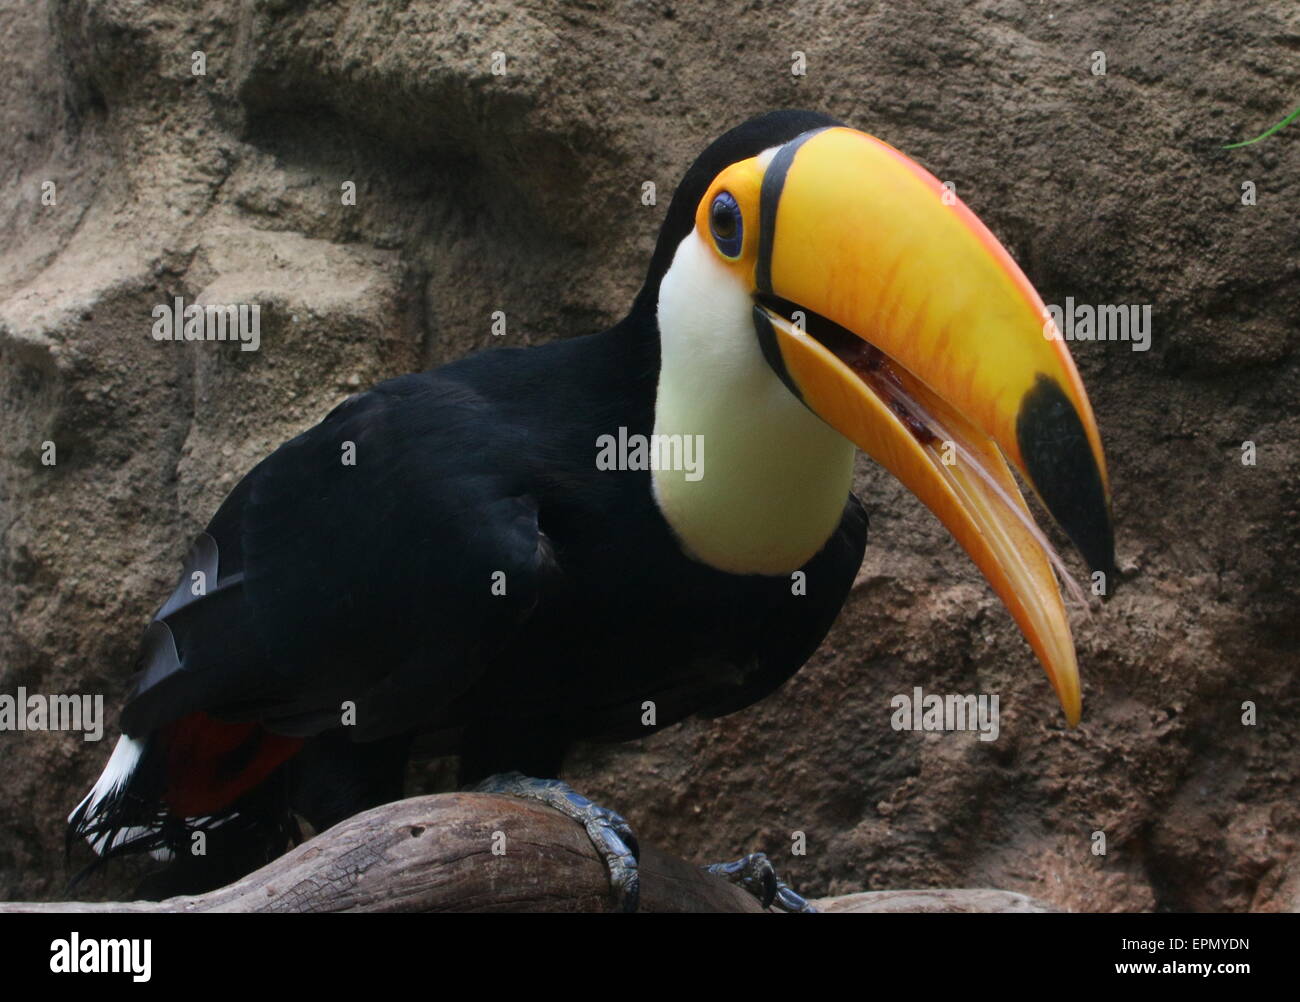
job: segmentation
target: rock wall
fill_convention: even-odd
[[[248,0],[15,0],[0,12],[0,692],[104,693],[113,716],[140,632],[174,578],[189,540],[247,468],[358,387],[489,346],[492,311],[504,310],[512,345],[597,329],[620,316],[639,284],[670,191],[693,155],[718,133],[760,110],[791,105],[825,110],[902,148],[955,188],[1007,245],[1048,301],[1152,306],[1151,350],[1116,341],[1073,346],[1108,445],[1124,581],[1100,614],[1075,623],[1086,694],[1083,725],[1067,731],[1040,669],[995,598],[935,519],[865,461],[858,482],[872,515],[872,541],[853,596],[821,651],[779,695],[728,719],[688,723],[642,742],[575,752],[571,781],[623,810],[648,842],[691,859],[723,859],[761,848],[810,896],[883,888],[996,886],[1077,910],[1300,908],[1297,569],[1300,564],[1300,365],[1300,124],[1238,151],[1219,148],[1279,122],[1300,99],[1300,8],[1284,0],[1187,0],[1171,4],[972,2],[549,3]],[[0,732],[0,897],[63,896],[62,820],[101,768],[109,748],[69,733]],[[919,685],[928,691],[1000,693],[1001,738],[892,731],[889,698]],[[190,302],[262,304],[261,350],[153,341],[151,310],[178,296]],[[129,865],[83,892],[109,898],[130,884]],[[447,762],[413,769],[412,791],[445,781]],[[807,855],[790,856],[793,832],[805,833]],[[657,205],[642,204],[643,182],[658,186]]]

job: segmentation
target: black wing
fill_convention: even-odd
[[[546,548],[538,527],[537,502],[526,492],[526,443],[475,390],[444,374],[424,373],[395,379],[341,404],[320,424],[285,444],[255,468],[229,496],[191,551],[179,584],[146,632],[138,680],[122,716],[124,731],[136,736],[200,710],[230,720],[256,719],[280,734],[309,735],[341,725],[345,702],[355,705],[355,739],[370,740],[435,720],[439,709],[476,679],[487,656],[505,644],[536,603]]]

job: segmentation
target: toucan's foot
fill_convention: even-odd
[[[774,905],[782,911],[800,913],[815,913],[816,909],[803,897],[794,891],[778,877],[774,867],[764,853],[754,853],[732,862],[709,864],[702,866],[705,871],[723,878],[753,895],[766,908]]]
[[[474,791],[509,795],[535,800],[547,805],[584,826],[593,845],[609,869],[611,890],[616,911],[636,912],[639,900],[638,842],[628,822],[614,811],[595,804],[575,791],[561,780],[528,777],[517,771],[490,776],[474,787]]]

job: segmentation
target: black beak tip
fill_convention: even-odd
[[[1114,550],[1114,533],[1110,504],[1082,422],[1072,403],[1055,380],[1040,374],[1034,386],[1023,397],[1017,418],[1017,437],[1028,474],[1048,510],[1078,549],[1092,572],[1103,574],[1102,593],[1109,595],[1117,579]]]

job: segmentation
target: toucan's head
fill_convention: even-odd
[[[1071,723],[1079,718],[1080,697],[1073,643],[1051,563],[1052,549],[1034,523],[1007,464],[1020,473],[1090,565],[1110,578],[1114,562],[1109,487],[1100,438],[1087,396],[1063,341],[1055,337],[1042,301],[1007,251],[969,209],[925,169],[883,142],[816,113],[778,112],[752,120],[719,138],[694,164],[673,199],[642,296],[655,298],[662,326],[674,270],[687,261],[697,277],[687,308],[714,313],[712,323],[741,325],[784,388],[826,424],[889,470],[935,513],[970,555],[1009,609],[1044,666]]]

